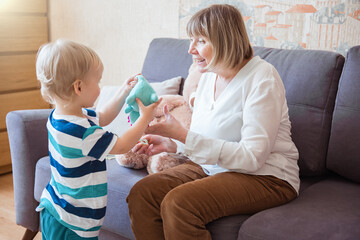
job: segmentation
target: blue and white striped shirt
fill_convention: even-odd
[[[95,111],[83,108],[83,112],[86,117],[81,117],[66,115],[56,115],[53,110],[50,115],[47,123],[49,142],[49,153],[51,169],[51,180],[43,191],[37,211],[41,211],[44,207],[62,224],[75,232],[82,237],[97,237],[105,215],[107,199],[107,186],[106,163],[105,158],[113,147],[117,139],[116,135],[106,131],[100,127],[98,117]]]

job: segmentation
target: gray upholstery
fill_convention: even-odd
[[[311,186],[301,193],[299,197],[288,204],[278,207],[266,210],[256,214],[247,220],[242,226],[239,233],[239,239],[244,240],[274,239],[279,240],[330,240],[359,239],[360,235],[360,184],[352,183],[340,178],[330,178],[317,183]]]
[[[180,76],[185,79],[188,74],[188,69],[192,62],[192,57],[187,52],[189,45],[189,40],[185,39],[182,40],[169,38],[163,38],[159,39],[155,39],[151,42],[143,65],[142,74],[146,77],[149,82],[157,82],[165,80],[176,76]],[[183,51],[178,51],[181,49]]]
[[[357,239],[360,233],[357,227],[360,223],[360,189],[359,158],[356,150],[360,148],[359,115],[360,67],[360,45],[350,50],[343,69],[344,59],[341,55],[331,52],[308,50],[285,50],[255,47],[255,53],[274,65],[282,77],[287,93],[293,138],[300,152],[301,187],[299,197],[288,204],[260,212],[254,215],[238,215],[225,217],[212,222],[206,226],[209,230],[214,240],[259,239]],[[16,216],[17,223],[33,231],[39,230],[39,215],[35,212],[42,190],[50,177],[50,169],[48,156],[46,123],[50,110],[26,110],[10,112],[7,116],[7,123],[13,168]],[[130,226],[126,197],[130,189],[136,182],[147,174],[144,170],[132,170],[118,166],[115,161],[107,161],[108,177],[108,205],[103,226],[100,233],[100,239],[112,240],[133,238]],[[185,78],[188,73],[188,68],[192,62],[191,57],[187,54],[188,40],[162,38],[153,40],[149,47],[142,72],[152,83],[180,75]],[[341,78],[338,94],[337,93],[340,74]]]
[[[300,158],[299,163],[301,176],[316,176],[324,174],[326,171],[325,164],[331,124],[332,115],[333,111],[338,84],[344,62],[344,58],[342,55],[332,52],[312,50],[294,50],[274,49],[255,47],[254,50],[257,55],[274,65],[283,80],[286,91],[287,100],[289,108],[289,114],[292,125],[292,137],[299,151]]]
[[[360,183],[360,156],[359,152],[360,142],[360,46],[351,48],[348,52],[346,64],[345,64],[343,73],[340,80],[338,95],[334,112],[329,148],[327,167],[331,170],[346,178]]]
[[[15,111],[8,114],[6,118],[6,122],[9,140],[12,162],[14,193],[16,216],[16,223],[25,227],[33,231],[37,231],[39,227],[39,216],[35,209],[38,204],[34,199],[34,191],[35,165],[39,158],[48,155],[46,121],[51,110],[48,109],[44,110]]]
[[[178,76],[182,76],[182,82],[180,87],[179,94],[182,94],[184,78],[185,80],[188,75],[189,68],[193,61],[191,55],[187,53],[189,46],[189,40],[185,39],[159,38],[160,39],[155,39],[151,42],[143,65],[142,74],[146,77],[149,82],[156,82],[163,81],[170,78]]]

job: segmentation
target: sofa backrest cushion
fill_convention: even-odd
[[[157,82],[161,81],[175,77],[180,76],[184,79],[188,76],[188,72],[189,68],[192,63],[192,56],[188,53],[189,43],[191,42],[187,39],[161,38],[157,38],[152,40],[149,47],[143,66],[142,73],[149,82]]]
[[[357,182],[360,182],[360,45],[349,49],[346,59],[343,72],[341,76],[337,98],[333,117],[327,163],[327,167],[331,170],[342,176]]]
[[[319,176],[326,173],[326,157],[333,111],[339,80],[344,62],[344,57],[337,53],[327,51],[313,50],[296,50],[276,49],[260,47],[254,47],[254,53],[270,63],[277,69],[284,83],[289,110],[289,115],[292,126],[292,138],[296,145],[299,151],[299,164],[301,176]]]

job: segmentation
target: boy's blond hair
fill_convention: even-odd
[[[65,100],[70,100],[74,93],[73,84],[78,79],[83,80],[84,76],[89,72],[92,66],[103,67],[102,61],[96,53],[91,49],[81,44],[66,40],[60,39],[53,42],[41,46],[37,54],[36,69],[37,78],[41,84],[41,93],[44,99],[50,103],[54,103],[54,98],[59,98]]]
[[[250,43],[243,18],[239,10],[233,6],[226,4],[215,4],[196,13],[189,21],[187,25],[187,34],[191,37],[198,37],[202,36],[208,39],[212,45],[213,49],[213,57],[207,68],[210,69],[220,64],[225,67],[234,68],[241,64],[243,60],[251,58],[253,54],[253,50]]]

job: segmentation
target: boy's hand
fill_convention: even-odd
[[[140,99],[136,98],[136,103],[138,104],[139,108],[140,117],[144,117],[149,123],[154,118],[155,114],[155,110],[158,105],[159,105],[162,100],[160,97],[158,101],[147,106],[144,106]]]
[[[136,76],[140,75],[141,74],[136,74],[138,75],[135,75],[126,80],[124,84],[122,85],[122,89],[127,93],[129,93],[131,90],[136,84],[138,80],[137,80]]]

